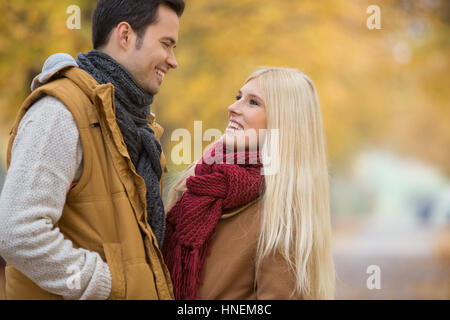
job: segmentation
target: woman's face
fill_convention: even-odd
[[[228,107],[229,122],[225,132],[224,138],[226,142],[227,146],[232,143],[241,148],[257,147],[259,141],[263,134],[263,129],[267,129],[266,120],[265,104],[262,98],[262,93],[258,85],[258,81],[256,79],[252,79],[245,84],[239,91],[236,97],[236,101]]]

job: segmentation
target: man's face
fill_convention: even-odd
[[[133,77],[139,86],[148,93],[155,95],[159,90],[165,76],[170,68],[176,68],[178,65],[174,53],[174,48],[178,42],[179,20],[177,15],[173,10],[161,4],[158,9],[157,21],[153,24],[149,25],[141,39],[137,39],[136,43],[130,47],[125,60],[123,64]]]

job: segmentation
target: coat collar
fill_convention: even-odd
[[[238,214],[256,204],[261,200],[261,195],[253,200],[237,208],[235,208],[222,214],[223,215],[219,218],[222,219],[226,219],[234,216]]]

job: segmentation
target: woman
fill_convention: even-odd
[[[163,250],[165,261],[171,273],[176,299],[334,299],[334,268],[331,249],[331,234],[327,164],[321,114],[316,90],[311,80],[298,70],[282,68],[263,68],[250,75],[239,92],[235,103],[228,107],[230,121],[222,140],[207,151],[199,163],[190,165],[169,193],[167,207],[167,227]],[[249,133],[255,132],[257,139],[248,139]]]

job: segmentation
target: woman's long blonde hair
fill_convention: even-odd
[[[296,277],[294,293],[300,294],[307,299],[334,299],[335,275],[331,244],[331,227],[329,201],[329,184],[325,140],[318,96],[314,85],[310,78],[296,69],[264,67],[251,74],[246,81],[257,80],[264,98],[268,132],[261,149],[263,162],[269,159],[274,164],[274,157],[278,156],[278,167],[275,173],[265,174],[265,190],[263,198],[261,231],[258,243],[256,262],[257,270],[263,259],[275,253],[281,253],[292,269]],[[278,129],[278,135],[270,134],[271,129]]]

